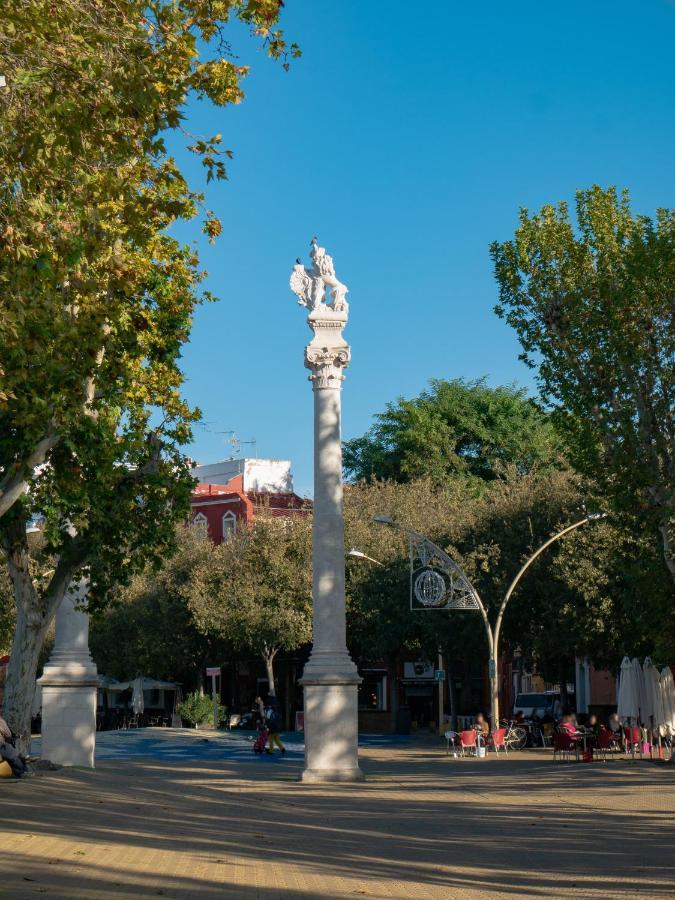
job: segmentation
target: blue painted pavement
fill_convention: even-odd
[[[188,729],[160,728],[142,728],[136,729],[96,732],[96,761],[135,759],[151,759],[165,761],[250,761],[256,757],[252,750],[256,735],[252,732],[211,732]],[[377,747],[410,745],[415,740],[410,736],[386,735],[360,735],[359,746]],[[300,760],[304,754],[304,742],[302,733],[283,733],[282,738],[287,750],[285,758]],[[40,757],[41,742],[39,737],[33,737],[30,754],[34,757]],[[265,760],[281,759],[280,751],[276,750],[272,756],[264,755]]]

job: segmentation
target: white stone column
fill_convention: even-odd
[[[96,666],[90,656],[88,643],[89,617],[82,607],[86,602],[86,583],[83,579],[76,591],[65,595],[57,611],[54,648],[39,683],[42,689],[42,758],[67,766],[94,767],[95,755],[96,711],[98,682]]]
[[[309,369],[314,395],[314,497],[313,520],[313,647],[301,681],[304,691],[305,765],[302,781],[324,782],[361,780],[364,776],[358,765],[358,672],[348,653],[346,643],[344,532],[342,500],[341,388],[351,351],[342,334],[348,318],[347,289],[335,277],[332,260],[313,240],[311,253],[313,264],[308,270],[298,261],[291,277],[291,287],[310,311],[307,322],[314,335],[305,352],[305,365]],[[330,299],[325,303],[326,288],[330,291]]]

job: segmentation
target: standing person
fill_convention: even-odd
[[[29,774],[28,769],[23,759],[14,746],[14,737],[10,728],[6,721],[0,715],[0,758],[6,761],[12,770],[13,774],[17,777],[23,777]]]
[[[282,726],[282,717],[279,702],[275,696],[269,696],[264,712],[265,714],[265,723],[269,732],[267,753],[272,755],[275,743],[279,748],[283,756],[286,751],[279,734]]]

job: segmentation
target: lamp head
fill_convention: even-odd
[[[395,526],[396,524],[392,517],[384,515],[377,515],[372,517],[372,520],[377,523],[391,526]]]

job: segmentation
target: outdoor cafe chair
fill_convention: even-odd
[[[488,746],[493,748],[496,754],[498,755],[499,748],[508,754],[508,749],[506,744],[505,737],[507,732],[507,728],[498,728],[488,737]]]
[[[459,735],[453,730],[447,730],[444,734],[446,741],[446,755],[449,755],[450,751],[450,745],[452,744],[454,749],[456,739]]]
[[[462,755],[463,757],[466,749],[473,750],[473,755],[477,755],[477,733],[473,730],[464,730],[466,731],[461,731],[459,736]]]
[[[636,750],[642,755],[642,733],[640,727],[636,726],[624,727],[623,731],[626,745],[626,751],[634,754]]]
[[[570,759],[573,752],[578,762],[579,746],[579,742],[563,729],[556,728],[553,735],[553,759]]]
[[[616,744],[614,736],[609,729],[602,727],[597,735],[594,749],[603,760],[607,760],[607,752],[612,752]]]

